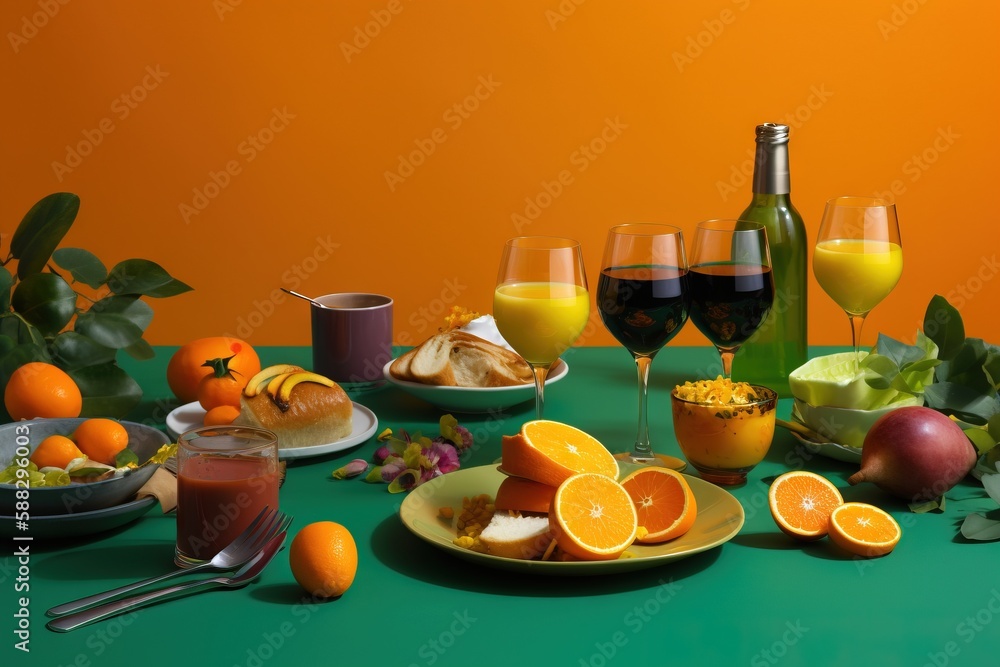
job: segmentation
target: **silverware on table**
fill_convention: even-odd
[[[93,606],[138,589],[176,577],[200,571],[232,571],[244,565],[257,554],[275,535],[285,532],[291,522],[291,518],[279,511],[265,507],[239,536],[209,561],[190,568],[180,568],[166,574],[147,579],[73,601],[58,605],[48,610],[46,614],[51,617],[63,616]]]
[[[63,616],[47,622],[48,629],[58,632],[68,632],[85,625],[158,602],[180,597],[216,588],[237,588],[247,585],[258,576],[282,547],[287,534],[283,531],[272,537],[256,555],[231,577],[216,577],[164,588],[130,597],[112,601],[96,607]]]

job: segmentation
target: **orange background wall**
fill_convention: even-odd
[[[0,109],[0,253],[6,255],[9,236],[32,203],[52,191],[72,191],[82,196],[81,213],[65,244],[91,249],[109,265],[131,256],[155,260],[196,291],[151,303],[157,313],[146,337],[154,344],[177,344],[201,335],[237,334],[255,344],[308,344],[308,306],[275,290],[282,286],[315,295],[338,291],[376,291],[396,298],[396,341],[411,345],[436,329],[445,306],[456,304],[488,312],[502,243],[518,234],[572,235],[582,241],[591,282],[596,282],[606,228],[622,221],[655,220],[677,224],[690,237],[698,220],[737,215],[748,200],[754,125],[766,121],[790,123],[793,198],[814,240],[826,198],[896,190],[905,254],[905,270],[897,290],[868,318],[866,344],[880,330],[900,338],[912,336],[933,293],[949,294],[973,335],[996,340],[998,211],[996,177],[1000,5],[992,2],[909,0],[819,3],[784,0],[711,0],[700,2],[615,2],[604,0],[493,2],[383,0],[352,2],[222,0],[170,3],[123,0],[9,0],[0,4],[0,73],[5,97]],[[848,320],[812,280],[809,334],[812,344],[848,344]],[[614,344],[599,324],[581,343]],[[689,324],[675,344],[706,344]]]

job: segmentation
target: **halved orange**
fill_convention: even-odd
[[[560,422],[545,420],[534,420],[525,423],[517,435],[502,437],[502,469],[508,474],[529,479],[552,486],[557,486],[572,475],[586,472],[600,474],[615,480],[619,473],[618,465],[612,454],[595,438],[581,430]]]
[[[769,507],[775,522],[782,531],[795,538],[802,540],[813,540],[821,538],[828,533],[831,513],[843,503],[843,497],[834,484],[820,475],[811,472],[799,470],[785,473],[777,477],[770,486],[768,495]]]
[[[547,514],[550,510],[551,503],[556,491],[555,487],[519,477],[506,477],[501,483],[495,495],[494,506],[498,510],[530,512]]]
[[[572,556],[584,560],[609,560],[618,558],[635,540],[638,524],[637,514],[630,496],[618,482],[607,476],[596,473],[582,473],[571,476],[560,484],[553,499],[549,519],[550,529],[560,549]]]
[[[636,540],[642,543],[658,543],[679,537],[688,531],[694,523],[697,515],[697,503],[690,486],[682,474],[670,469],[661,467],[645,467],[632,472],[622,480],[621,484],[631,498],[636,508],[639,527]]]
[[[853,554],[865,557],[876,557],[885,555],[892,551],[901,537],[901,528],[891,515],[877,507],[866,503],[848,502],[837,507],[831,514],[829,532],[830,539],[841,548]]]

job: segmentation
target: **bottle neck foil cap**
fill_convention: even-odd
[[[756,127],[756,142],[755,161],[752,191],[757,194],[790,194],[790,183],[787,144],[789,136],[789,128],[786,124],[764,123]]]

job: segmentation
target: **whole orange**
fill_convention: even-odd
[[[358,556],[357,547],[352,535],[344,526],[329,520],[308,524],[300,530],[293,540],[289,550],[289,561],[293,575],[302,588],[315,597],[322,598],[338,597],[348,590],[355,578],[358,564]]]
[[[220,405],[207,411],[203,421],[205,426],[220,425],[230,425],[240,414],[240,409],[229,405]]]
[[[75,443],[68,437],[61,435],[52,435],[45,438],[38,446],[30,456],[30,460],[40,468],[49,467],[65,468],[72,460],[84,456]]]
[[[198,387],[203,377],[213,373],[212,367],[203,364],[215,359],[233,357],[228,363],[229,370],[244,383],[261,370],[259,357],[253,347],[243,340],[231,337],[218,336],[197,339],[189,342],[178,349],[170,359],[167,369],[167,378],[169,386],[177,398],[186,403],[197,400]]]
[[[29,362],[19,367],[12,373],[4,392],[4,403],[8,413],[14,421],[37,418],[67,418],[78,417],[82,408],[82,396],[79,388],[74,381],[66,372],[52,364],[41,362]]]
[[[86,420],[79,424],[73,436],[77,446],[89,459],[108,465],[114,465],[116,456],[128,446],[129,437],[125,427],[115,420],[102,418],[94,418]]]

